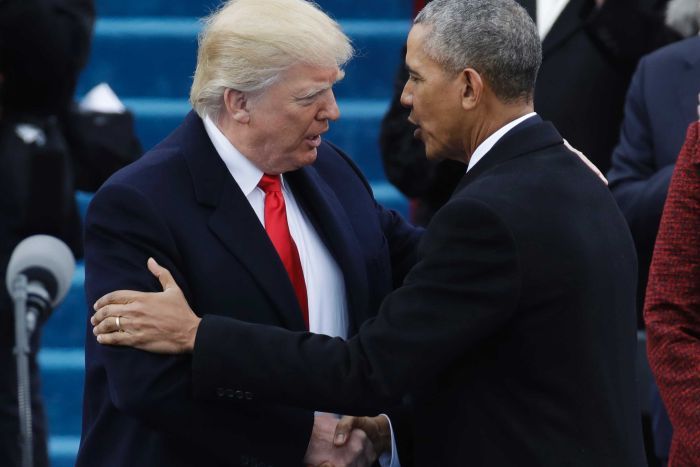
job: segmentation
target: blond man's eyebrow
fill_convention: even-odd
[[[313,87],[295,96],[295,100],[304,100],[312,98],[319,94],[320,94],[329,89],[336,83],[343,79],[345,76],[345,70],[339,70],[335,81],[331,84],[325,84],[321,86],[317,87]]]
[[[326,84],[326,86],[314,88],[310,89],[293,97],[297,100],[304,100],[312,98],[332,87]]]

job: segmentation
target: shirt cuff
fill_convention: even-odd
[[[389,426],[391,435],[391,453],[386,452],[381,454],[378,460],[381,467],[401,467],[401,466],[396,445],[394,433],[390,418],[385,414],[380,415],[386,417],[387,421],[389,422]]]

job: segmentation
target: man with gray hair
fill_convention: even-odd
[[[339,112],[332,89],[353,49],[338,25],[312,3],[302,0],[231,0],[208,19],[199,40],[198,61],[190,96],[194,110],[170,136],[132,165],[114,175],[96,194],[87,213],[85,244],[87,298],[92,301],[113,289],[158,290],[158,282],[143,267],[150,255],[172,270],[190,303],[212,315],[348,338],[377,310],[382,299],[413,265],[419,232],[377,204],[367,182],[348,156],[321,138]],[[155,355],[132,349],[99,346],[88,328],[82,440],[77,461],[78,467],[279,466],[318,465],[327,460],[336,465],[370,465],[377,456],[372,443],[361,430],[354,431],[343,448],[332,445],[337,418],[295,408],[260,405],[254,392],[235,386],[220,386],[213,392],[199,393],[190,357]],[[387,416],[363,419],[389,447],[392,436]],[[215,331],[211,338],[223,342],[228,336]],[[126,330],[130,318],[124,317],[116,324]],[[384,464],[397,461],[389,449]]]
[[[541,45],[534,22],[513,0],[435,0],[418,15],[408,38],[406,62],[410,77],[401,96],[430,159],[448,158],[464,162],[469,167],[449,202],[432,218],[421,243],[418,260],[401,286],[384,300],[377,318],[367,323],[348,341],[214,316],[197,317],[186,302],[169,271],[151,262],[150,267],[166,291],[159,293],[113,292],[98,300],[93,321],[98,341],[109,349],[125,344],[154,352],[191,352],[195,391],[214,395],[217,387],[238,387],[255,393],[259,401],[358,413],[376,413],[379,407],[410,395],[414,402],[415,465],[423,466],[582,466],[639,467],[644,461],[634,370],[636,341],[635,310],[636,257],[629,231],[606,186],[566,146],[556,129],[533,113],[533,89],[541,59]],[[336,435],[342,440],[354,423],[342,423]],[[128,318],[125,333],[119,333],[115,317]],[[154,322],[164,327],[158,333],[147,330]],[[226,341],[209,338],[219,332],[227,334]]]

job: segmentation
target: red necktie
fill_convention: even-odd
[[[264,213],[264,220],[265,228],[289,276],[302,311],[303,318],[308,330],[309,327],[307,292],[303,272],[298,251],[294,241],[290,233],[287,220],[285,203],[281,187],[280,175],[272,175],[264,174],[258,185],[265,192]]]

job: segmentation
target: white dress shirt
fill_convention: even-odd
[[[299,207],[282,174],[281,181],[290,233],[298,249],[307,291],[310,332],[346,339],[348,331],[348,319],[346,295],[343,273],[305,214]],[[258,184],[263,175],[262,171],[236,149],[207,116],[204,121],[205,128],[215,148],[238,185],[241,189],[261,223],[264,227],[264,206],[265,194]]]
[[[551,29],[556,20],[569,2],[569,0],[537,0],[536,7],[536,22],[540,38],[542,41],[544,39]]]
[[[505,134],[520,123],[533,116],[538,115],[534,112],[531,112],[510,122],[499,129],[483,141],[476,149],[472,155],[468,163],[467,172],[473,168],[493,147]]]
[[[347,339],[348,329],[348,318],[345,283],[342,272],[306,215],[299,207],[282,174],[281,181],[290,233],[297,247],[306,285],[309,314],[309,330],[314,333]],[[264,226],[264,205],[265,193],[258,185],[264,173],[239,151],[238,151],[208,116],[204,118],[205,129],[214,147],[243,193],[263,226]],[[381,456],[380,461],[383,467],[400,467],[392,428],[392,454]]]

